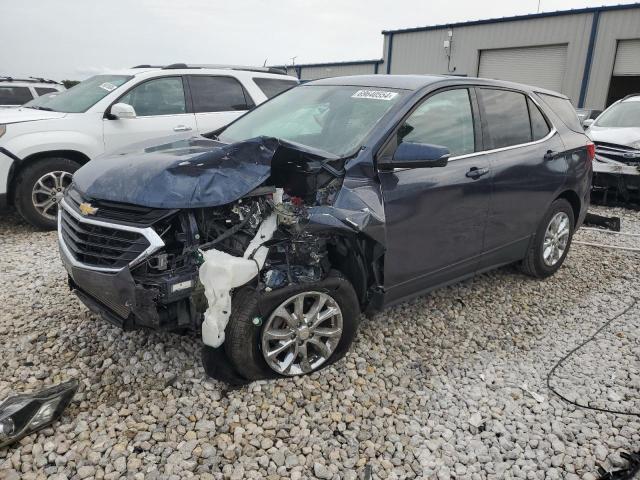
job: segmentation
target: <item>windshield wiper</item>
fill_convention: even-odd
[[[48,111],[54,111],[52,108],[40,106],[32,105],[34,106],[28,106],[25,108],[30,108],[39,110]]]

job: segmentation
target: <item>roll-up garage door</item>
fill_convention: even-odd
[[[640,75],[640,39],[635,39],[631,40],[620,40],[618,44],[613,73],[614,76],[627,75]]]
[[[480,55],[479,70],[479,76],[483,77],[517,82],[561,92],[566,68],[567,50],[567,45],[543,46],[482,50]]]

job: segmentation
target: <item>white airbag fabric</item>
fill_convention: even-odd
[[[204,287],[208,305],[202,326],[202,339],[206,345],[216,348],[224,343],[225,335],[224,331],[231,313],[231,290],[247,283],[257,275],[264,265],[268,252],[268,248],[260,245],[272,238],[273,234],[277,227],[277,215],[273,213],[261,223],[255,236],[251,241],[242,258],[214,249],[202,252],[204,261],[199,270],[200,281]]]

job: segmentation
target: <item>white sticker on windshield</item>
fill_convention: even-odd
[[[375,90],[359,90],[351,97],[353,98],[374,99],[381,100],[385,100],[389,101],[399,94],[394,92]]]
[[[106,82],[102,84],[99,87],[109,92],[110,92],[116,89],[118,87],[108,82]]]

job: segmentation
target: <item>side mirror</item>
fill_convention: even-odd
[[[588,118],[590,119],[585,119],[582,123],[584,129],[586,129],[590,127],[595,121],[596,120],[592,119]]]
[[[117,119],[129,119],[136,118],[136,114],[135,109],[131,105],[124,103],[116,103],[111,107],[110,112],[111,116]]]
[[[427,144],[408,142],[403,142],[398,145],[391,161],[382,163],[378,162],[379,166],[385,168],[422,168],[443,167],[447,165],[450,154],[448,148],[438,145]]]

